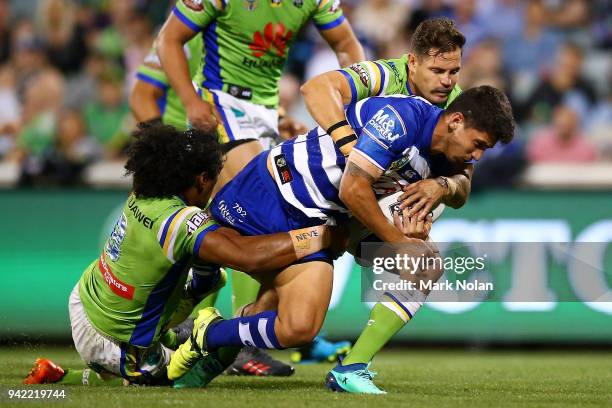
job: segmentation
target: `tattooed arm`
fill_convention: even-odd
[[[340,185],[340,198],[356,218],[381,239],[386,242],[410,242],[410,239],[405,236],[401,231],[389,222],[380,209],[376,197],[372,188],[372,184],[382,175],[382,171],[356,151],[352,151],[350,155]]]

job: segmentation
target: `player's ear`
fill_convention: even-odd
[[[463,126],[465,118],[462,112],[453,112],[449,117],[448,122],[450,131],[453,132],[461,126]]]
[[[408,66],[410,73],[414,74],[416,70],[417,62],[417,56],[413,53],[409,53],[408,56]]]
[[[196,176],[195,186],[198,192],[200,193],[204,191],[208,191],[215,184],[216,180],[211,180],[206,173],[202,173]]]

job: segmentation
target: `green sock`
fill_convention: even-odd
[[[244,305],[255,301],[259,292],[260,286],[259,282],[243,272],[232,270],[232,287],[233,291],[232,302],[232,314],[235,314],[237,309]]]
[[[79,370],[73,369],[65,369],[65,373],[61,380],[57,383],[73,385],[123,385],[123,379],[119,377],[111,378],[106,380],[99,377],[96,372],[88,368]]]
[[[342,360],[342,365],[358,363],[368,363],[384,346],[406,323],[392,311],[380,303],[376,303],[370,314],[368,323],[348,355]]]

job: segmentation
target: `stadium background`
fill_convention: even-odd
[[[129,181],[122,178],[122,158],[133,125],[126,99],[135,77],[135,71],[150,48],[156,30],[164,19],[171,1],[120,0],[116,1],[17,0],[0,2],[0,212],[2,231],[0,238],[0,338],[10,342],[70,340],[66,301],[83,268],[96,256],[125,198]],[[502,0],[463,1],[373,0],[345,0],[342,6],[372,59],[405,54],[412,29],[424,18],[442,15],[452,17],[467,37],[460,82],[463,89],[487,83],[504,89],[511,97],[519,125],[515,143],[489,152],[477,166],[473,195],[463,210],[448,210],[434,228],[439,233],[455,231],[458,240],[471,241],[477,235],[487,240],[503,231],[510,241],[532,241],[549,252],[546,242],[611,241],[612,230],[612,5],[606,1],[568,0],[540,1]],[[398,338],[407,341],[483,344],[496,343],[612,343],[612,303],[593,304],[581,298],[568,277],[567,264],[547,256],[544,268],[553,298],[539,303],[484,302],[476,304],[428,305]],[[311,124],[299,95],[298,84],[318,73],[335,68],[335,57],[310,26],[297,37],[281,86],[282,103],[299,119]],[[359,269],[347,258],[337,266],[334,295],[324,330],[332,338],[357,336],[367,318],[368,305],[360,301]],[[535,274],[519,273],[527,267],[509,253],[493,276],[502,296],[522,278],[524,287]],[[612,286],[610,250],[602,255],[608,288]],[[223,313],[228,313],[230,293],[226,287],[218,300]]]

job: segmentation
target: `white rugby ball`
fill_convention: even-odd
[[[390,223],[393,223],[393,216],[394,212],[400,211],[399,206],[400,204],[399,197],[403,192],[398,190],[397,192],[390,194],[379,199],[378,203],[381,210]],[[441,203],[431,211],[432,216],[434,222],[441,215],[445,208],[445,205]]]

